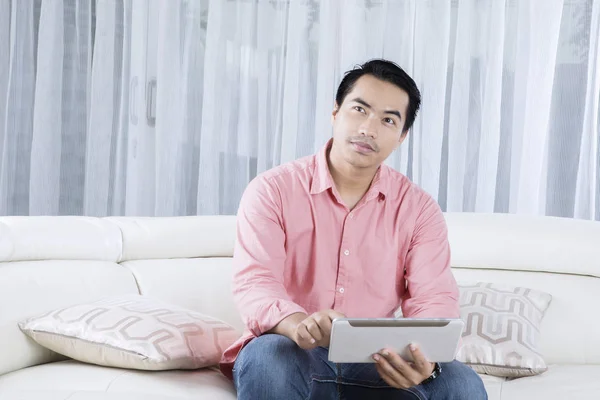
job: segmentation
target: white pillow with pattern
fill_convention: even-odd
[[[146,370],[195,369],[217,365],[224,350],[232,344],[240,335],[236,329],[222,321],[193,311],[139,295],[126,295],[101,300],[96,302],[76,305],[52,311],[39,316],[27,319],[19,324],[21,330],[42,346],[73,359],[88,363],[113,367]]]
[[[546,371],[547,367],[542,355],[539,351],[540,328],[543,317],[553,298],[550,294],[525,288],[478,282],[473,284],[460,283],[459,287],[460,291],[460,306],[461,318],[466,322],[462,337],[462,343],[456,359],[471,366],[476,372],[501,377],[519,377],[537,375]]]

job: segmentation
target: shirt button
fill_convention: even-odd
[[[352,212],[350,213],[349,214],[349,218],[352,219],[354,215]]]
[[[345,250],[344,253],[347,257],[350,253],[349,250]]]
[[[345,290],[343,287],[339,289],[339,292],[343,294]]]

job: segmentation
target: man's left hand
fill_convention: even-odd
[[[373,355],[373,358],[376,362],[376,368],[382,379],[389,385],[395,388],[404,389],[418,385],[430,376],[434,370],[434,365],[426,360],[422,352],[414,345],[409,346],[414,362],[410,363],[401,358],[398,354],[388,349],[384,349],[378,353]]]

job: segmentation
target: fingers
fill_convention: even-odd
[[[327,317],[320,316],[319,313],[315,313],[299,323],[296,329],[296,334],[300,341],[299,346],[305,349],[310,349],[319,346],[323,346],[325,341],[329,343],[330,325],[327,329],[327,323],[331,323]],[[325,330],[320,326],[324,324]]]
[[[321,331],[324,335],[329,335],[331,331],[332,325],[332,320],[329,315],[323,314],[317,314],[314,318]]]
[[[314,317],[309,317],[304,321],[302,322],[306,327],[308,331],[312,337],[316,342],[320,342],[322,340],[323,336],[323,332],[322,332],[318,322]]]
[[[391,377],[387,375],[386,371],[377,363],[375,364],[377,371],[379,375],[390,387],[399,388],[406,388],[402,386],[400,386],[402,385],[394,381]]]
[[[385,358],[387,362],[407,380],[412,384],[416,384],[422,381],[424,379],[419,379],[420,375],[418,371],[413,368],[400,356],[395,352],[391,351],[385,348],[380,354]]]
[[[319,345],[325,347],[329,346],[332,326],[332,322],[328,315],[325,314],[315,315],[315,321],[318,326],[322,338],[318,339]]]
[[[332,326],[332,319],[329,311],[323,311],[315,313],[308,317],[304,322],[309,332],[316,341],[317,345],[325,347],[329,346],[331,332]],[[342,315],[339,313],[333,312],[335,316],[335,314]]]
[[[397,388],[408,388],[413,386],[407,378],[399,371],[381,354],[375,354],[373,357],[376,362],[376,368],[378,372],[381,377],[386,383],[392,387]]]
[[[421,351],[419,347],[412,343],[409,347],[413,358],[414,364],[414,369],[418,371],[420,374],[428,376],[432,373],[433,369],[432,364],[426,359],[424,355]]]
[[[394,382],[398,388],[406,388],[418,385],[430,375],[433,369],[433,365],[427,361],[424,355],[417,346],[411,345],[409,348],[413,357],[414,363],[409,363],[396,353],[387,349],[382,350],[380,353],[374,355],[373,357],[377,363],[378,371],[386,383]]]
[[[330,346],[330,340],[333,322],[334,319],[339,318],[345,318],[345,315],[341,313],[334,310],[327,310],[322,313],[319,313],[318,322],[322,332],[323,332],[323,338],[320,345],[326,347]]]
[[[311,349],[320,346],[327,347],[330,343],[330,338],[332,326],[332,320],[336,318],[344,318],[345,316],[341,313],[331,310],[324,310],[311,315],[299,323],[296,329],[297,344],[304,349]]]
[[[306,325],[301,322],[296,328],[295,337],[296,335],[296,342],[298,346],[306,350],[308,350],[317,347],[316,339],[314,339],[308,330]]]

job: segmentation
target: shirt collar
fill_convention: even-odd
[[[312,181],[310,193],[313,194],[317,194],[321,193],[325,191],[333,186],[333,180],[329,170],[327,158],[327,154],[332,145],[333,139],[329,139],[316,155],[315,164],[315,168]]]
[[[316,155],[315,166],[310,192],[312,194],[319,194],[333,187],[333,180],[330,173],[327,158],[327,154],[331,147],[334,138],[327,140],[327,142]],[[389,190],[389,182],[390,178],[389,167],[383,164],[378,169],[372,183],[371,187],[367,193],[369,200],[377,195],[384,199],[386,197]]]
[[[379,168],[372,182],[371,188],[370,190],[371,194],[371,198],[378,194],[382,200],[388,195],[389,189],[390,179],[390,175],[389,166],[382,164]]]

